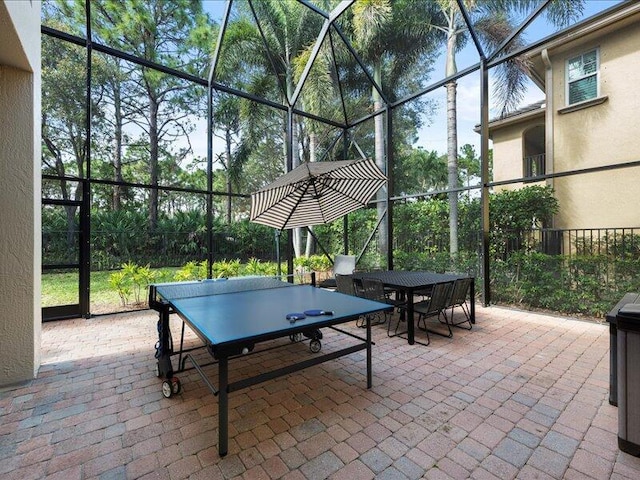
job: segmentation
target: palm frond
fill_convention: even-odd
[[[522,55],[509,60],[495,67],[494,96],[494,105],[500,110],[500,117],[517,107],[524,97],[526,90],[526,81],[530,66],[530,62]],[[510,18],[504,12],[478,19],[474,26],[478,35],[483,43],[494,49],[501,45],[511,34],[515,28]],[[523,36],[517,36],[502,50],[505,55],[523,47]]]

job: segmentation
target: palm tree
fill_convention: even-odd
[[[413,74],[418,73],[414,66],[422,65],[422,78],[413,79],[418,83],[425,78],[430,69],[430,57],[433,52],[434,40],[437,33],[428,27],[433,3],[428,0],[411,0],[391,2],[390,0],[360,0],[353,5],[353,26],[354,42],[365,63],[371,66],[375,84],[371,88],[373,112],[381,112],[384,107],[382,93],[386,96],[388,101],[395,99],[400,79],[408,73]],[[375,160],[382,171],[386,172],[385,152],[384,115],[380,114],[374,118]],[[384,256],[388,250],[387,225],[386,219],[381,220],[379,234],[379,253]],[[381,189],[378,193],[378,212],[379,221],[385,213],[386,190]]]
[[[398,155],[402,160],[395,165],[394,177],[396,190],[396,194],[410,194],[427,192],[432,189],[444,189],[447,184],[447,175],[446,156],[438,154],[436,151],[426,151],[422,147],[406,149]]]
[[[256,20],[260,26],[266,42],[266,48],[269,53],[269,58],[264,58],[266,70],[273,72],[278,80],[280,87],[280,95],[285,105],[292,107],[294,93],[296,88],[295,75],[295,59],[315,40],[323,19],[317,14],[296,0],[262,0],[258,2],[250,2],[251,7],[254,11]],[[300,164],[297,129],[299,125],[295,125],[288,138],[286,126],[282,135],[287,139],[283,143],[285,150],[285,158],[292,158],[292,169]],[[302,237],[300,229],[294,229],[294,251],[297,257],[302,253]],[[284,125],[288,125],[288,118]]]
[[[535,0],[463,0],[464,8],[474,20],[473,27],[479,39],[485,47],[495,48],[503,43],[513,32],[515,26],[514,15],[527,12],[538,6],[539,2]],[[439,10],[439,15],[431,17],[431,27],[439,32],[446,44],[445,67],[445,77],[451,77],[457,73],[456,54],[468,39],[469,30],[456,0],[436,0],[435,4]],[[498,67],[496,97],[496,101],[500,106],[501,115],[505,113],[520,101],[524,92],[527,64],[523,59],[517,58]],[[446,83],[447,105],[447,145],[449,190],[458,188],[457,133],[456,81]],[[545,15],[550,22],[557,26],[563,26],[574,20],[582,11],[585,0],[551,2],[545,10]],[[450,216],[450,254],[455,255],[458,250],[458,193],[452,190],[449,194]],[[516,50],[522,42],[521,37],[516,37],[508,46],[505,52]]]
[[[331,61],[331,53],[325,41],[307,77],[302,79],[305,69],[312,58],[313,45],[310,45],[294,59],[295,82],[305,81],[304,87],[301,91],[300,100],[304,110],[319,116],[331,117],[339,107],[336,79],[332,74]],[[327,128],[322,128],[318,122],[308,120],[304,122],[305,127],[300,134],[307,137],[306,150],[308,161],[313,162],[317,161],[317,148],[319,140],[319,136]],[[306,241],[305,256],[309,257],[312,253],[313,245],[313,235],[307,235]],[[309,230],[313,231],[313,227],[309,226]]]

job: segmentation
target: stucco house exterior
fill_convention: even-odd
[[[488,127],[493,150],[493,181],[500,182],[519,179],[518,183],[498,184],[495,189],[516,188],[531,184],[548,184],[553,187],[560,205],[560,212],[549,227],[556,229],[640,228],[640,95],[635,89],[640,86],[640,2],[627,2],[596,17],[587,23],[573,27],[563,38],[542,45],[528,54],[532,65],[530,78],[544,93],[542,99],[503,118],[492,120]]]
[[[0,349],[2,360],[0,368],[0,386],[10,385],[34,378],[40,365],[41,311],[41,158],[41,74],[40,1],[22,2],[0,1],[0,236],[0,291],[4,292],[0,300]]]

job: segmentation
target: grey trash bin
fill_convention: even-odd
[[[634,456],[640,456],[640,323],[640,304],[627,304],[620,309],[617,315],[617,347],[618,407],[618,445],[621,450]]]
[[[611,405],[618,406],[617,393],[617,314],[622,307],[629,303],[640,303],[640,293],[626,293],[623,297],[611,310],[606,316],[606,320],[609,324],[610,338],[610,379],[609,402]]]

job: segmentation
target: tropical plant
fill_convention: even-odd
[[[383,97],[388,101],[395,98],[398,93],[397,86],[403,84],[401,78],[411,75],[416,85],[427,78],[433,58],[435,33],[424,26],[431,22],[432,2],[425,0],[392,1],[388,0],[363,0],[353,4],[353,33],[355,45],[363,59],[372,69],[374,83],[371,88],[373,112],[380,113],[374,117],[375,161],[382,171],[386,172],[386,157],[384,135]],[[385,255],[388,249],[386,209],[385,210],[386,190],[382,188],[378,193],[377,216],[380,221],[378,237],[378,247],[381,255]],[[419,64],[420,70],[414,69]]]
[[[127,281],[127,274],[123,271],[118,271],[111,274],[108,279],[109,285],[112,289],[116,290],[120,298],[122,307],[128,304],[131,293],[131,288]]]
[[[188,262],[175,272],[174,277],[175,281],[183,281],[202,280],[207,278],[207,262],[188,261]]]
[[[131,295],[133,294],[133,299],[136,304],[142,303],[142,292],[158,277],[158,272],[151,269],[149,265],[143,266],[138,265],[132,262],[128,262],[121,265],[121,270],[115,272],[110,275],[108,280],[110,287],[116,290],[121,300],[122,306],[126,306],[129,302]]]
[[[258,259],[252,256],[246,264],[244,270],[245,274],[252,275],[259,275],[263,274],[265,270],[266,264],[263,263]]]
[[[213,275],[217,278],[226,278],[238,276],[240,272],[241,263],[239,259],[227,261],[214,262],[213,267]]]
[[[433,189],[440,189],[446,187],[447,183],[447,174],[446,157],[438,154],[436,151],[427,151],[420,147],[409,149],[404,156],[395,163],[395,168],[394,177],[396,194],[406,194],[427,192]]]
[[[133,286],[134,299],[137,304],[141,303],[142,299],[141,293],[156,279],[157,273],[151,270],[149,264],[142,266],[131,263],[125,263],[122,267],[123,271],[130,279]]]
[[[463,0],[463,4],[473,21],[473,28],[483,48],[492,49],[491,54],[509,38],[517,24],[516,15],[522,13],[527,13],[538,6],[538,0]],[[469,38],[469,29],[456,0],[435,0],[434,4],[439,10],[439,15],[435,15],[428,19],[430,27],[439,32],[442,40],[446,44],[445,65],[445,77],[452,77],[457,74],[456,53],[460,51]],[[450,251],[454,255],[458,249],[458,194],[455,190],[459,186],[457,130],[457,83],[453,79],[445,85],[447,93],[447,134],[448,180],[450,212]],[[525,90],[525,81],[528,64],[522,56],[499,65],[495,81],[496,101],[502,116],[521,100]],[[584,0],[552,2],[547,6],[544,14],[551,23],[557,26],[564,26],[579,16],[584,6]],[[524,42],[522,35],[514,37],[499,54],[507,54],[518,49]]]

